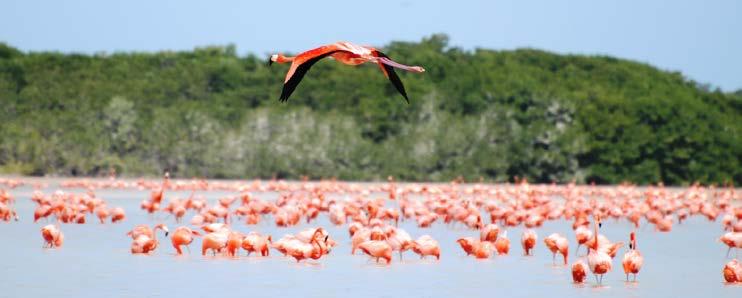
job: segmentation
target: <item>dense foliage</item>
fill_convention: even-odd
[[[481,49],[466,51],[448,45],[446,35],[434,35],[418,43],[392,42],[383,51],[401,63],[425,66],[427,73],[399,73],[412,99],[408,106],[375,66],[348,67],[328,60],[316,64],[287,104],[277,101],[287,65],[266,66],[266,57],[237,55],[234,46],[200,48],[185,52],[93,54],[25,53],[0,43],[0,173],[35,175],[99,175],[113,168],[127,176],[156,175],[167,169],[179,177],[335,177],[343,179],[382,179],[390,174],[404,180],[447,180],[457,176],[503,182],[517,175],[537,182],[570,181],[609,183],[621,182],[686,184],[695,181],[706,183],[742,182],[742,142],[742,92],[727,94],[705,88],[675,72],[666,72],[644,64],[603,56],[561,55],[530,49],[499,51]]]

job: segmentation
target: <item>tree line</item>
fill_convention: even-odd
[[[437,33],[418,42],[391,42],[383,47],[384,52],[399,62],[426,67],[425,74],[399,73],[412,100],[408,106],[375,66],[349,67],[329,60],[315,64],[287,104],[278,101],[287,65],[267,66],[267,57],[252,54],[238,55],[235,46],[213,46],[184,51],[82,54],[49,52],[23,52],[0,42],[0,174],[92,176],[108,173],[111,169],[128,176],[154,176],[166,170],[179,177],[238,178],[311,178],[334,177],[351,180],[380,180],[390,175],[408,181],[446,181],[460,176],[467,180],[508,181],[517,176],[535,182],[658,183],[674,184],[742,182],[742,142],[742,90],[728,94],[693,81],[676,72],[663,71],[649,65],[606,56],[562,55],[534,49],[501,51],[485,49],[466,50],[448,45],[448,36]]]

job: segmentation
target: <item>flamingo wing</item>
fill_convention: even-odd
[[[322,46],[302,53],[297,56],[292,63],[285,79],[284,86],[279,100],[283,102],[287,101],[290,96],[296,88],[304,76],[313,65],[320,60],[339,51],[347,51],[349,50],[337,44],[332,44],[330,45]]]
[[[409,100],[405,89],[403,84],[401,80],[394,70],[393,67],[383,63],[378,63],[381,69],[385,76],[389,79],[392,84],[397,90],[404,98],[407,104],[409,104]],[[374,53],[378,57],[390,58],[380,51],[376,50]]]

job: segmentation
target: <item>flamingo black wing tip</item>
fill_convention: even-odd
[[[404,98],[407,105],[411,104],[410,103],[409,99],[407,95],[403,95]]]

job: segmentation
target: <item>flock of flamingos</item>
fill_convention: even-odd
[[[742,246],[742,207],[739,196],[732,187],[718,188],[695,185],[681,190],[669,190],[660,185],[641,188],[631,185],[608,187],[565,185],[531,185],[524,181],[511,185],[460,184],[455,181],[448,184],[410,184],[398,185],[390,178],[388,183],[366,186],[333,181],[290,183],[279,181],[244,183],[210,182],[203,180],[170,180],[167,173],[162,182],[140,180],[132,183],[114,179],[96,181],[74,180],[61,182],[61,188],[85,188],[87,193],[76,194],[59,190],[51,194],[34,191],[31,200],[37,204],[33,216],[35,222],[41,220],[54,221],[40,229],[46,248],[63,246],[64,238],[60,223],[85,223],[87,215],[95,215],[101,223],[126,221],[125,209],[109,206],[105,200],[97,196],[93,190],[107,188],[152,190],[150,197],[142,201],[140,208],[149,213],[166,212],[180,224],[191,210],[190,226],[179,226],[171,233],[166,225],[135,225],[127,235],[131,238],[131,254],[152,254],[159,246],[157,231],[161,230],[171,243],[177,253],[182,254],[197,237],[201,237],[201,254],[237,256],[241,250],[267,257],[272,249],[299,262],[308,259],[319,260],[338,244],[322,227],[312,228],[274,240],[272,236],[253,232],[245,234],[232,228],[238,221],[251,226],[271,218],[276,225],[283,227],[296,225],[303,220],[310,223],[324,212],[333,225],[347,225],[353,254],[360,251],[379,262],[392,263],[393,255],[411,251],[422,257],[441,258],[441,252],[437,241],[427,234],[415,239],[396,224],[401,220],[414,220],[420,228],[425,228],[438,221],[448,224],[462,224],[471,229],[479,231],[480,237],[463,237],[457,240],[464,253],[479,259],[489,258],[494,254],[510,254],[510,241],[505,228],[523,225],[527,228],[522,234],[520,241],[524,256],[531,255],[539,237],[534,229],[540,227],[545,220],[571,220],[577,252],[584,245],[588,252],[586,258],[577,258],[570,266],[574,283],[584,283],[589,270],[594,276],[596,283],[602,284],[602,276],[613,270],[613,260],[621,249],[627,246],[620,264],[628,282],[631,274],[635,282],[644,262],[633,231],[627,238],[628,245],[610,240],[600,233],[603,218],[627,219],[636,229],[642,224],[653,225],[657,232],[670,232],[674,224],[696,215],[715,221],[720,216],[724,233],[718,240],[737,253]],[[18,216],[13,208],[14,198],[3,188],[13,188],[25,183],[18,180],[0,179],[0,221],[18,220]],[[565,235],[554,233],[543,238],[543,244],[552,252],[555,263],[557,253],[568,266],[570,241]],[[742,265],[736,258],[723,266],[722,273],[725,282],[742,283]],[[232,191],[238,194],[221,198],[211,206],[195,193],[210,190]],[[191,191],[187,199],[170,198],[166,204],[162,202],[168,190]],[[254,192],[276,192],[281,195],[273,202],[254,197]],[[347,199],[331,199],[327,194],[345,194]],[[371,199],[370,193],[383,193],[383,197]],[[393,207],[386,206],[389,201],[396,201]]]

